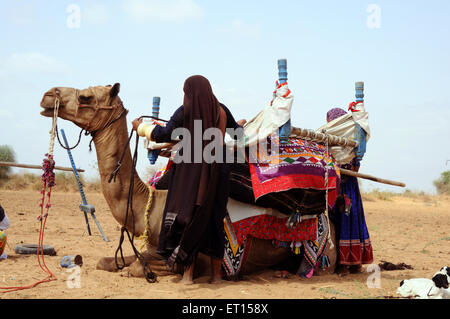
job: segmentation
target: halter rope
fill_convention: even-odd
[[[140,247],[138,249],[139,253],[140,252],[141,254],[145,247],[146,248],[149,243],[149,238],[150,234],[149,229],[149,223],[148,218],[153,200],[154,193],[155,191],[152,186],[148,185],[149,192],[149,196],[146,208],[145,213],[144,219],[145,227],[144,233],[140,236],[136,238],[136,240],[141,241]]]
[[[326,138],[325,139],[325,169],[325,185],[326,189],[325,194],[325,206],[326,204],[325,214],[327,222],[328,231],[327,238],[330,245],[330,249],[333,249],[334,247],[333,241],[331,239],[331,231],[328,212],[328,199],[329,181],[328,166],[328,162],[329,156],[328,158],[329,146],[329,137],[325,129],[321,132],[323,132]]]
[[[38,263],[42,271],[46,273],[48,277],[33,284],[28,286],[10,287],[0,287],[4,291],[0,291],[0,293],[5,293],[28,289],[30,289],[42,283],[53,281],[57,280],[56,276],[50,271],[45,263],[43,245],[45,228],[48,216],[49,210],[51,206],[50,201],[52,188],[55,184],[55,173],[53,172],[55,165],[53,158],[54,144],[56,128],[60,102],[58,97],[55,97],[54,113],[52,120],[52,127],[49,133],[50,135],[49,149],[43,161],[43,168],[44,172],[42,176],[42,182],[43,184],[41,192],[40,215],[36,218],[40,221],[40,226],[37,251],[37,255]],[[48,197],[47,203],[45,203],[45,197]],[[44,207],[46,211],[44,215]],[[48,192],[46,192],[48,186]]]

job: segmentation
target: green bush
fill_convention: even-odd
[[[0,145],[0,161],[7,162],[15,162],[16,158],[15,153],[12,147],[8,145]],[[0,179],[6,179],[11,171],[11,167],[0,166]]]
[[[434,181],[434,186],[436,187],[438,194],[441,194],[450,195],[450,171],[446,171],[442,173],[439,179]]]

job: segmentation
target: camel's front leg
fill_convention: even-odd
[[[157,276],[173,275],[174,273],[168,269],[165,262],[161,256],[156,253],[156,249],[150,246],[146,251],[142,254],[147,265]],[[129,267],[128,274],[133,277],[144,277],[144,273],[142,264],[139,260],[135,260]]]
[[[115,257],[102,257],[97,264],[96,269],[99,270],[103,270],[111,272],[115,272],[119,270],[117,267],[115,260]],[[127,267],[137,260],[136,256],[132,255],[133,256],[128,256],[124,257],[125,263],[125,267]],[[123,261],[120,257],[118,257],[118,261],[119,265],[122,265]]]

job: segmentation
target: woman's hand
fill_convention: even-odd
[[[138,118],[132,121],[132,128],[133,130],[137,130],[138,126],[142,123],[142,119],[138,119]]]
[[[243,127],[246,123],[247,121],[244,119],[240,119],[242,120],[237,121],[237,124]]]

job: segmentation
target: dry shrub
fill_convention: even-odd
[[[100,192],[102,191],[100,178],[95,178],[95,179],[88,181],[86,181],[83,185],[87,191],[92,192]]]
[[[437,190],[438,194],[443,195],[450,195],[450,171],[447,171],[442,173],[439,179],[434,181],[434,184]]]
[[[41,175],[29,173],[25,173],[21,174],[17,174],[11,175],[7,178],[1,179],[0,184],[0,189],[13,190],[33,190],[40,191],[42,188],[42,184]],[[73,173],[69,172],[57,172],[55,175],[55,184],[53,190],[57,192],[78,192],[78,185]],[[88,191],[95,192],[101,191],[101,186],[100,181],[98,178],[91,181],[86,181],[82,174],[80,174],[80,179],[84,189]]]
[[[369,201],[380,200],[386,201],[390,201],[394,198],[393,197],[398,196],[398,194],[392,192],[386,191],[380,191],[379,189],[375,189],[370,192],[365,194],[365,197],[370,199],[369,200]],[[363,199],[364,201],[364,196]]]
[[[15,162],[16,156],[12,146],[8,145],[0,145],[0,161],[7,162]],[[8,178],[11,172],[11,167],[5,166],[0,166],[0,179],[3,179]]]
[[[407,189],[403,192],[402,196],[405,197],[426,202],[431,202],[433,198],[432,199],[432,195],[428,194],[423,191],[412,191],[408,189]]]
[[[11,175],[7,178],[2,180],[0,187],[3,189],[12,190],[22,190],[27,189],[40,190],[41,186],[41,178],[39,175],[28,173],[18,174]]]
[[[65,172],[57,172],[55,175],[55,184],[56,184],[54,188],[55,191],[64,192],[69,192],[78,191],[78,185],[73,173]],[[83,176],[79,174],[81,182],[83,183]]]
[[[362,192],[361,197],[363,201],[367,201],[371,202],[375,201],[375,199],[373,195],[369,193],[363,193]]]

